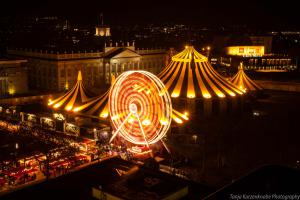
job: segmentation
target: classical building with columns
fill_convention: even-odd
[[[25,49],[8,49],[8,54],[12,56],[25,59],[29,62],[26,63],[28,70],[29,77],[28,77],[30,89],[61,91],[71,88],[75,84],[78,70],[81,70],[84,78],[85,85],[91,89],[100,89],[107,86],[110,82],[111,75],[119,76],[118,75],[127,70],[140,69],[149,71],[155,74],[159,73],[164,66],[166,61],[166,49],[136,49],[133,42],[130,46],[128,42],[127,45],[118,46],[117,43],[114,47],[112,44],[104,47],[103,51],[89,51],[67,52]]]

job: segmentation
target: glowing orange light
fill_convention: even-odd
[[[163,83],[154,75],[149,72],[143,71],[127,71],[120,75],[112,86],[109,95],[109,106],[108,106],[112,124],[114,129],[113,135],[110,141],[111,141],[118,135],[119,135],[131,143],[139,145],[144,145],[148,146],[162,139],[168,130],[170,126],[172,106],[169,94]],[[113,117],[121,113],[123,115],[117,118]]]
[[[211,98],[211,95],[207,93],[205,93],[204,92],[203,97],[207,99]]]
[[[52,107],[57,108],[61,106],[61,104],[59,103],[56,104]]]
[[[179,124],[182,124],[184,122],[182,120],[177,117],[173,117],[174,121]]]
[[[133,117],[130,117],[128,120],[128,122],[132,124],[135,120]]]
[[[229,94],[234,97],[235,96],[237,96],[232,92],[229,93]]]
[[[72,106],[67,106],[65,109],[65,110],[70,111],[72,108]]]
[[[51,99],[48,100],[48,105],[52,105],[53,103]]]
[[[99,115],[101,116],[99,117],[103,118],[107,118],[109,116],[108,112],[105,112]]]
[[[142,124],[146,126],[150,125],[151,124],[150,120],[146,119],[144,120],[143,120]]]
[[[111,116],[111,119],[114,120],[118,119],[119,117],[118,113],[117,115],[113,116]]]
[[[75,112],[76,112],[80,111],[80,107],[77,107],[72,110]]]
[[[223,98],[226,96],[224,94],[219,92],[218,94],[217,92],[218,97]]]
[[[190,93],[190,94],[187,95],[188,98],[195,98],[195,94]]]
[[[231,55],[244,56],[259,56],[259,57],[264,55],[265,47],[263,46],[230,46],[232,47],[227,47],[227,54]]]
[[[175,98],[179,96],[179,93],[172,92],[174,93],[170,94],[172,95],[170,96]]]
[[[143,152],[140,148],[134,147],[130,148],[127,149],[127,150],[132,153],[134,154],[143,155],[147,154],[152,153],[152,150],[151,149],[144,151]]]
[[[165,119],[161,119],[160,122],[161,124],[165,126],[166,124],[167,126],[169,122]]]

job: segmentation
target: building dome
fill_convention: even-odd
[[[209,62],[207,58],[196,51],[193,46],[187,46],[183,51],[172,57],[172,60],[169,64],[158,76],[162,81],[164,83],[170,94],[174,98],[202,98],[206,99],[213,98],[218,98],[233,97],[238,95],[242,95],[244,92],[239,89],[216,72]]]

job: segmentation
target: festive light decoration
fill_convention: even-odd
[[[110,116],[110,111],[109,113],[108,105],[109,93],[110,89],[102,95],[93,98],[81,105],[74,108],[73,107],[73,112],[84,115],[89,116],[99,117],[103,119],[108,119],[109,115],[111,119],[116,119],[121,116],[120,114],[112,116]],[[172,118],[176,123],[181,124],[185,121],[187,121],[188,117],[178,111],[177,111],[173,109],[172,112]],[[143,92],[147,95],[151,94],[151,90],[145,88],[138,84],[134,84],[132,87],[134,91]],[[160,91],[159,95],[164,95],[168,91],[165,89]],[[164,124],[171,123],[165,119],[161,119],[161,123]],[[128,119],[128,123],[133,123],[134,119],[133,116]],[[115,79],[114,75],[111,79],[112,80],[111,85],[113,85],[115,80]]]
[[[172,57],[172,61],[170,63],[158,76],[162,81],[165,85],[171,95],[171,97],[176,98],[180,97],[185,98],[201,98],[208,99],[213,97],[222,98],[229,96],[233,97],[237,95],[242,95],[244,92],[235,86],[220,75],[215,71],[208,61],[206,57],[197,52],[192,46],[187,46],[184,50],[178,54]]]
[[[172,111],[172,106],[170,97],[163,83],[154,75],[149,72],[143,71],[127,71],[120,75],[112,86],[109,95],[109,109],[111,121],[115,131],[110,141],[112,141],[118,134],[125,139],[130,142],[137,145],[146,145],[148,148],[150,144],[155,143],[163,138],[170,126]]]
[[[241,62],[237,73],[236,75],[232,77],[231,82],[239,88],[244,91],[252,91],[250,92],[256,91],[263,90],[263,88],[257,84],[247,76],[243,69],[243,63]]]
[[[62,96],[54,100],[49,100],[48,105],[49,106],[55,109],[62,108],[63,108],[67,111],[71,111],[73,108],[74,107],[83,103],[89,100],[89,96],[87,91],[85,89],[82,82],[82,78],[81,71],[79,71],[77,81],[73,88],[71,89],[66,93]]]

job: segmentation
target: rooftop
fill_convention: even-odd
[[[148,199],[160,199],[169,193],[173,192],[180,188],[190,185],[193,185],[191,188],[197,188],[197,190],[202,192],[201,196],[203,197],[209,194],[212,191],[203,186],[195,185],[173,176],[158,171],[154,171],[117,158],[113,158],[93,165],[76,172],[59,177],[55,179],[32,186],[15,192],[2,197],[2,199],[18,199],[22,198],[27,199],[41,199],[46,197],[50,199],[92,199],[91,195],[92,187],[97,187],[102,186],[103,190],[107,191],[119,197],[127,199],[137,199],[137,195],[144,196],[142,195],[147,195]],[[152,197],[160,197],[158,198],[150,198]]]
[[[253,171],[247,175],[228,185],[216,192],[211,195],[207,198],[208,200],[213,199],[228,199],[230,194],[245,194],[258,195],[256,194],[263,195],[286,194],[290,195],[295,194],[299,194],[299,190],[300,170],[282,166],[278,165],[267,165],[257,169]],[[259,197],[254,199],[260,199]]]

